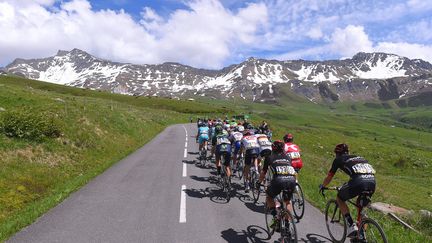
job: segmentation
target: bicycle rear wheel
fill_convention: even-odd
[[[325,213],[326,226],[329,234],[333,242],[340,243],[344,242],[346,237],[347,227],[346,221],[341,211],[337,204],[336,200],[332,199],[327,202]]]
[[[298,242],[296,227],[293,215],[287,210],[284,210],[281,218],[280,225],[281,242],[284,243],[291,243]]]
[[[387,243],[387,239],[385,234],[383,230],[379,224],[375,221],[372,219],[368,218],[364,218],[359,228],[359,238],[365,240],[365,242],[370,243]]]
[[[293,211],[295,216],[297,220],[299,220],[303,217],[304,213],[305,207],[304,195],[301,187],[300,184],[297,183],[296,185],[296,189],[293,193],[292,200]]]
[[[244,164],[244,160],[243,158],[239,158],[237,162],[237,172],[239,179],[240,180],[241,180],[243,176]]]
[[[250,185],[252,192],[253,197],[254,199],[254,203],[256,203],[259,199],[261,189],[260,188],[257,184],[258,180],[259,180],[257,172],[251,170],[251,177],[250,181],[251,185]]]

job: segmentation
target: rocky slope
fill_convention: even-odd
[[[432,64],[418,59],[410,59],[391,54],[381,53],[358,53],[352,59],[324,61],[307,61],[301,60],[281,61],[250,58],[244,62],[218,70],[209,70],[199,69],[175,63],[165,63],[157,65],[139,65],[120,63],[100,59],[78,49],[70,51],[59,51],[55,56],[46,58],[29,60],[17,59],[5,68],[6,72],[34,79],[72,86],[94,89],[108,90],[112,92],[133,95],[147,95],[173,97],[206,96],[218,98],[240,97],[254,101],[271,102],[284,95],[283,90],[290,89],[295,93],[315,102],[325,101],[368,100],[386,100],[410,96],[432,91]]]

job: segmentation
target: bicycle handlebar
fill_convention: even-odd
[[[322,195],[325,199],[325,190],[337,190],[337,191],[341,188],[339,187],[323,187],[323,189],[322,187],[320,191]]]

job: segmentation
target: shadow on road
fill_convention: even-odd
[[[191,164],[195,164],[195,160],[182,160],[183,163]]]
[[[264,212],[264,204],[258,205],[252,202],[253,203],[247,202],[246,201],[245,205],[247,208],[254,212],[255,212],[259,213],[264,214],[265,210]]]
[[[333,242],[328,238],[324,236],[317,234],[313,234],[313,233],[311,234],[307,234],[306,236],[306,240],[305,238],[299,239],[300,242],[317,243]]]
[[[271,238],[265,229],[259,226],[253,225],[249,226],[248,226],[246,230],[236,231],[232,228],[225,230],[221,232],[221,237],[228,242],[248,242],[259,243],[264,242],[269,239]]]
[[[194,155],[198,155],[200,153],[198,152],[188,152],[188,154]]]

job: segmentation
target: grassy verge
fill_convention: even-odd
[[[42,214],[65,199],[69,194],[75,191],[116,162],[123,158],[143,145],[169,125],[179,123],[186,123],[192,115],[214,112],[224,112],[226,109],[196,102],[142,97],[130,97],[61,86],[12,77],[0,76],[0,119],[10,113],[25,114],[40,114],[32,125],[40,123],[40,119],[54,119],[59,125],[61,136],[56,138],[27,136],[20,138],[6,136],[0,127],[0,242],[6,239],[22,228],[31,223]],[[21,134],[27,134],[25,129]]]

